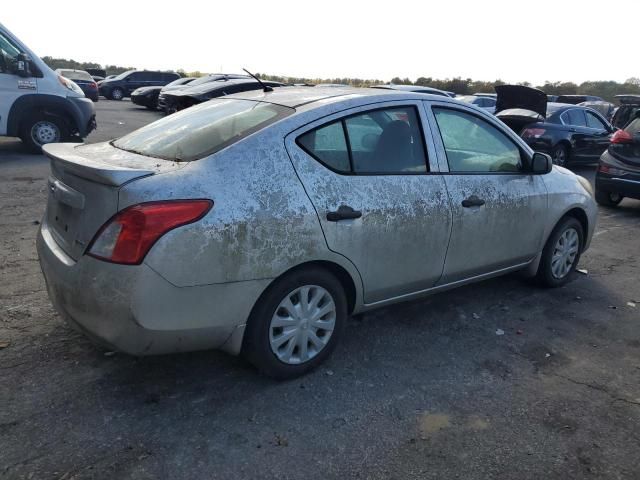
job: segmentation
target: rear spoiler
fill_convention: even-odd
[[[51,159],[52,164],[79,177],[87,179],[97,183],[112,186],[120,186],[134,179],[155,174],[156,171],[148,169],[130,168],[98,161],[78,154],[75,149],[79,144],[61,143],[52,143],[43,146],[43,153]]]

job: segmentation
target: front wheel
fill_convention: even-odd
[[[67,127],[62,119],[42,114],[31,115],[22,125],[21,128],[20,137],[27,149],[34,153],[41,153],[42,146],[49,143],[55,143],[65,141],[68,137]]]
[[[623,197],[618,193],[607,192],[602,190],[596,189],[595,194],[595,199],[598,204],[602,206],[614,207],[618,205],[622,201]]]
[[[568,148],[564,145],[561,144],[556,146],[553,150],[552,155],[553,163],[559,166],[564,167],[568,167]]]
[[[558,287],[564,285],[569,279],[571,274],[576,268],[579,261],[583,245],[584,234],[582,226],[578,220],[572,217],[566,217],[558,223],[551,234],[543,250],[542,255],[537,274],[537,278],[544,286],[551,287]]]
[[[341,283],[329,272],[321,268],[314,267],[292,272],[274,283],[259,300],[253,310],[247,325],[242,351],[243,355],[263,373],[277,379],[287,379],[299,376],[314,368],[325,360],[336,346],[348,317],[346,296]]]

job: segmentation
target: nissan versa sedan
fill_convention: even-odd
[[[548,154],[534,153],[522,139],[486,111],[447,97],[373,89],[289,87],[268,92],[246,92],[210,100],[146,126],[112,142],[91,145],[53,144],[43,148],[51,161],[47,209],[38,234],[38,251],[50,298],[64,319],[98,343],[130,354],[143,355],[215,348],[247,357],[260,371],[277,378],[290,378],[302,374],[325,360],[341,337],[348,316],[518,270],[553,288],[567,282],[590,242],[595,226],[596,208],[590,184],[585,179],[553,164]]]

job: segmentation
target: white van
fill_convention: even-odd
[[[39,152],[43,144],[84,139],[96,126],[94,104],[74,82],[57,74],[32,52],[4,26],[0,23],[0,136],[20,137],[25,145],[32,151]]]

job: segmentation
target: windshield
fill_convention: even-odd
[[[128,70],[130,71],[126,71],[110,79],[115,80],[121,80],[125,78],[130,74],[136,70]]]
[[[235,99],[225,99],[208,101],[152,123],[113,142],[114,147],[140,154],[172,161],[192,161],[211,154],[222,149],[294,112],[294,109],[269,103]]]
[[[73,80],[78,80],[93,81],[93,79],[88,73],[84,71],[62,70],[61,69],[60,74],[66,78]]]
[[[469,103],[474,103],[474,101],[478,98],[472,95],[467,95],[465,96],[458,96],[457,95],[456,100],[458,100]]]

